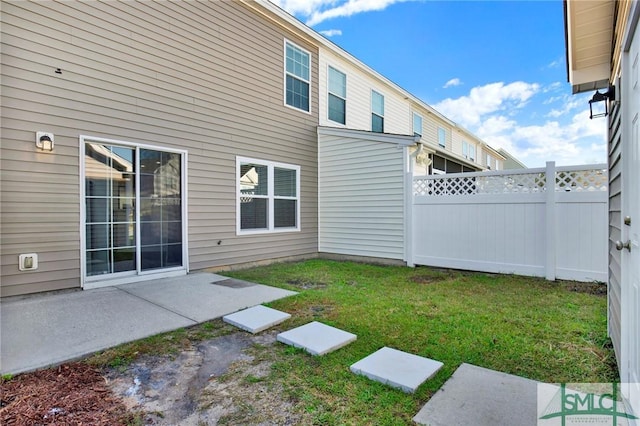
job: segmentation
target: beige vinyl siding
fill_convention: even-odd
[[[409,103],[405,101],[403,96],[394,89],[326,49],[321,48],[319,59],[319,117],[320,125],[370,131],[371,127],[371,90],[375,90],[384,96],[384,133],[413,135],[411,109]],[[346,74],[347,86],[346,111],[346,126],[328,120],[327,107],[328,77],[328,65]]]
[[[403,157],[405,150],[392,143],[372,141],[357,137],[342,137],[320,133],[319,138],[319,165],[320,169],[319,200],[320,227],[319,232],[319,252],[327,253],[404,260],[404,173],[405,161]]]
[[[612,104],[612,111],[609,117],[609,137],[608,152],[609,174],[609,224],[608,285],[608,332],[618,359],[620,359],[621,351],[621,294],[622,290],[621,283],[621,252],[615,248],[615,241],[622,241],[622,215],[621,211],[622,197],[622,161],[621,154],[622,148],[621,144],[622,130],[622,110],[619,104]]]
[[[79,135],[86,135],[186,150],[188,154],[188,211],[189,265],[191,270],[315,253],[317,249],[317,49],[237,2],[35,2],[11,1],[2,5],[2,296],[80,286],[80,258]],[[301,232],[243,236],[235,236],[235,155],[301,165]],[[311,52],[311,115],[284,107],[284,38]],[[35,149],[35,132],[41,130],[55,133],[55,151],[42,154]],[[41,261],[37,272],[18,272],[18,253],[38,252]]]

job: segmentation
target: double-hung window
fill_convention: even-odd
[[[422,116],[416,113],[413,113],[413,132],[414,136],[418,136],[422,137],[423,133],[423,121]]]
[[[444,128],[440,127],[438,129],[438,145],[444,148],[446,147],[446,131]]]
[[[465,141],[463,141],[462,150],[463,157],[468,159],[472,161],[475,161],[476,149],[475,145],[472,144]]]
[[[328,119],[341,124],[346,124],[346,74],[345,74],[330,66],[328,68]]]
[[[285,99],[286,105],[308,112],[310,111],[310,53],[288,41],[285,41]]]
[[[372,125],[371,128],[372,132],[384,133],[384,96],[372,89],[371,94]]]
[[[489,169],[493,168],[491,166],[491,162],[492,158],[488,153],[486,156],[486,165],[488,169]]]
[[[295,231],[300,230],[299,217],[300,181],[300,166],[246,158],[237,157],[236,163],[237,169],[237,234],[268,232]]]

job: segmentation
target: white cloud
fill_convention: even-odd
[[[546,65],[546,68],[556,68],[560,66],[564,63],[564,59],[562,56]]]
[[[543,167],[546,161],[555,161],[557,165],[567,165],[601,163],[606,162],[606,120],[590,120],[585,96],[574,96],[564,93],[555,100],[555,108],[548,111],[542,96],[536,99],[534,95],[547,92],[536,84],[521,82],[509,83],[494,83],[472,88],[468,95],[455,99],[447,99],[434,105],[435,108],[463,126],[494,148],[503,148],[530,167]]]
[[[339,36],[342,35],[342,31],[338,29],[331,29],[329,30],[325,30],[319,31],[319,33],[327,37]]]
[[[325,7],[332,7],[337,1],[335,0],[270,0],[270,1],[294,16],[300,15],[306,17],[310,16],[315,12]]]
[[[306,19],[306,25],[310,26],[314,26],[326,20],[341,17],[348,17],[359,13],[383,10],[392,4],[412,0],[309,0],[269,0],[293,15]]]
[[[458,86],[462,84],[461,80],[458,78],[453,78],[446,82],[443,88],[446,88],[454,86]]]
[[[448,98],[434,105],[434,107],[445,115],[467,127],[478,125],[484,116],[503,110],[522,108],[530,98],[539,91],[540,86],[535,83],[531,84],[519,81],[507,84],[500,82],[485,85],[472,88],[468,96],[465,96],[455,99]]]

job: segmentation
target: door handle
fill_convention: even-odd
[[[615,245],[616,249],[620,251],[624,249],[625,247],[630,253],[631,251],[631,242],[632,241],[628,240],[624,243],[623,242],[618,240],[618,241],[615,242]]]

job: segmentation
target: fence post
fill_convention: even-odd
[[[407,167],[405,167],[404,182],[404,192],[405,212],[404,217],[405,225],[404,227],[405,261],[409,267],[414,267],[414,230],[413,221],[414,197],[413,188],[414,158],[410,153],[409,148],[405,147],[403,152],[405,157],[408,161]]]
[[[556,179],[555,162],[550,161],[546,163],[546,175],[545,184],[546,200],[545,219],[546,229],[545,246],[546,250],[545,269],[545,276],[547,280],[554,281],[556,277],[556,190],[555,192]]]

